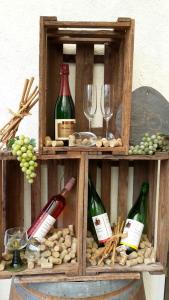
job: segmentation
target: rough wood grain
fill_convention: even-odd
[[[53,44],[52,42],[48,41],[47,48],[47,84],[46,105],[46,121],[47,119],[46,128],[46,135],[49,135],[54,141],[55,135],[55,127],[54,116],[56,100],[59,93],[60,85],[60,66],[63,61],[63,45]]]
[[[125,220],[127,215],[127,204],[128,186],[128,178],[129,166],[128,161],[122,160],[119,163],[119,176],[118,193],[118,211],[117,215],[123,220]]]
[[[110,200],[111,190],[111,164],[107,161],[103,161],[101,167],[101,198],[103,202],[107,213],[110,215],[110,206],[111,198]]]
[[[1,257],[1,253],[3,252],[4,248],[4,235],[6,224],[6,214],[4,198],[4,183],[5,177],[4,168],[4,164],[2,160],[0,160],[0,259]]]
[[[131,107],[131,99],[132,81],[132,77],[133,57],[134,37],[134,20],[131,21],[131,26],[126,32],[124,39],[124,61],[123,78],[126,80],[123,80],[122,95],[122,129],[121,134],[123,143],[126,147],[126,151],[128,150],[129,142],[130,123]]]
[[[155,208],[157,189],[157,166],[158,162],[156,161],[150,161],[148,164],[148,169],[149,167],[148,173],[149,191],[148,198],[147,215],[147,219],[148,221],[146,231],[148,235],[149,240],[152,242],[154,242],[154,236],[155,218]]]
[[[39,159],[38,161],[38,167],[36,168],[36,172],[37,176],[36,176],[32,185],[31,186],[31,224],[39,214],[41,210],[41,163]]]
[[[47,123],[46,116],[46,82],[47,84],[46,79],[47,65],[46,61],[47,53],[47,46],[46,33],[46,29],[44,26],[45,21],[45,17],[40,17],[40,32],[39,51],[39,146],[40,152],[42,152],[42,148],[46,134],[46,127]]]
[[[50,30],[48,34],[48,37],[66,36],[75,37],[109,37],[119,39],[123,36],[123,33],[121,32],[110,30],[72,30],[66,29],[68,30],[56,29],[52,29],[54,30]]]
[[[158,221],[157,243],[157,259],[165,266],[167,262],[168,244],[168,231],[167,233],[168,227],[169,206],[169,182],[168,178],[169,170],[169,161],[163,161],[162,160],[160,169],[161,169],[160,175],[160,179],[159,200]]]
[[[24,199],[23,195],[24,191],[24,177],[19,165],[18,161],[6,161],[6,176],[5,181],[6,181],[4,194],[5,192],[5,198],[4,200],[6,204],[6,227],[9,228],[17,226],[23,226],[24,224]]]
[[[84,88],[85,84],[92,84],[93,80],[93,72],[94,52],[94,46],[92,45],[86,45],[78,44],[76,50],[76,73],[75,94],[75,110],[77,126],[77,131],[87,131],[88,127],[88,121],[85,116],[84,114],[83,105],[83,98]]]
[[[64,28],[108,28],[113,29],[124,30],[130,28],[131,24],[131,19],[126,21],[112,22],[90,22],[82,21],[78,22],[70,21],[57,21],[57,19],[55,20],[51,19],[53,20],[46,20],[45,22],[45,26],[49,28],[57,27]]]
[[[144,181],[148,181],[148,166],[147,162],[143,161],[136,161],[133,163],[134,167],[134,173],[133,190],[133,202],[135,202],[138,198],[140,192],[141,186]]]
[[[84,213],[84,202],[85,184],[85,180],[86,172],[85,174],[86,160],[86,154],[82,154],[82,156],[79,163],[79,172],[77,178],[77,187],[76,204],[77,210],[76,217],[76,221],[77,225],[76,234],[78,241],[77,247],[78,267],[78,275],[80,275],[84,274],[83,265],[83,246],[84,242],[83,227]]]
[[[134,279],[140,279],[140,273],[135,272],[127,273],[122,273],[118,272],[120,273],[104,274],[98,274],[90,276],[91,275],[85,276],[74,276],[72,277],[59,274],[56,274],[54,277],[52,274],[46,275],[48,274],[41,275],[37,275],[33,277],[31,276],[19,276],[15,277],[15,283],[27,283],[52,282],[58,282],[63,281],[68,282],[72,281],[73,282],[89,281],[93,281],[100,280],[98,281],[109,280],[115,280]]]

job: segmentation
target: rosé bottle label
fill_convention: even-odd
[[[35,238],[40,242],[42,241],[43,237],[45,237],[48,232],[54,224],[56,220],[55,218],[50,215],[46,213],[47,214],[43,215],[43,219],[40,218],[38,224],[37,222],[36,227],[35,229],[31,235],[31,236]]]
[[[127,237],[123,238],[122,238],[120,243],[133,248],[137,250],[140,241],[144,226],[142,223],[132,219],[127,219],[125,225],[123,232],[123,233],[127,233]]]
[[[99,242],[103,243],[105,242],[112,236],[112,232],[109,220],[107,213],[105,213],[92,217],[92,218],[96,232]]]

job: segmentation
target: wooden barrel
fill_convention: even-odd
[[[145,300],[145,296],[143,284],[141,279],[139,280],[121,280],[105,281],[71,282],[56,282],[24,284],[18,283],[13,282],[11,287],[10,300],[86,300],[102,300],[106,299],[111,300]]]

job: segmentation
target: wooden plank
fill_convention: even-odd
[[[76,61],[76,56],[73,54],[63,54],[63,61],[66,63],[75,63]],[[104,56],[102,55],[94,55],[94,63],[97,64],[103,64],[104,62]]]
[[[121,32],[116,31],[112,30],[72,30],[66,29],[68,30],[56,29],[50,30],[47,34],[48,37],[55,37],[60,36],[65,37],[63,36],[76,37],[108,37],[112,38],[112,37],[117,39],[121,39],[123,37],[123,33]]]
[[[84,217],[84,192],[86,187],[84,186],[85,182],[85,174],[86,158],[86,154],[82,154],[81,161],[80,159],[79,166],[79,173],[77,177],[77,187],[76,206],[77,206],[76,221],[77,225],[76,234],[78,240],[77,249],[77,257],[79,269],[78,271],[78,275],[82,275],[84,273],[83,266],[83,245],[85,242],[85,240],[83,234],[83,221],[82,221]]]
[[[57,37],[50,39],[53,45],[55,45],[55,43],[62,44],[79,44],[77,43],[86,44],[97,44],[112,43],[117,41],[113,38],[109,37],[76,37],[62,36],[64,37],[59,36],[61,37]]]
[[[33,276],[21,276],[15,277],[15,283],[33,283],[57,282],[61,281],[70,282],[92,281],[114,280],[116,280],[136,279],[136,280],[140,279],[140,273],[132,272],[130,273],[119,273],[105,274],[101,274],[89,276],[75,276],[73,277],[57,274],[54,276],[49,274],[49,275],[38,276],[38,275],[31,277]]]
[[[5,177],[4,168],[4,163],[1,159],[0,161],[0,257],[1,259],[1,254],[4,250],[4,235],[6,227],[6,214],[4,194],[4,175]]]
[[[67,226],[72,223],[75,227],[75,231],[77,231],[77,218],[76,220],[77,212],[77,204],[78,198],[77,200],[78,183],[76,183],[76,185],[73,189],[68,196],[68,197],[66,200],[66,205],[63,213],[58,219],[59,222],[61,216],[62,220],[62,226],[66,227]],[[79,166],[79,161],[75,160],[64,160],[63,165],[64,163],[64,183],[66,183],[72,176],[76,178],[77,179],[78,178]]]
[[[140,194],[141,186],[144,181],[148,181],[148,163],[142,160],[143,161],[135,161],[133,165],[134,165],[134,172],[133,189],[133,202],[137,201],[139,194]]]
[[[78,21],[80,22],[72,21],[57,21],[57,19],[55,20],[46,20],[45,22],[45,26],[49,28],[57,27],[57,28],[61,27],[59,28],[102,28],[124,30],[130,28],[131,24],[131,19],[126,20],[128,21],[110,22],[94,22]]]
[[[148,173],[149,191],[148,197],[147,216],[148,223],[147,226],[146,231],[148,235],[149,240],[152,242],[154,242],[154,233],[155,215],[155,206],[156,202],[157,186],[157,166],[158,162],[156,161],[150,161],[149,163],[148,161],[149,168]]]
[[[31,223],[33,223],[35,219],[39,214],[41,209],[41,163],[39,159],[38,161],[38,165],[36,169],[36,173],[37,175],[34,180],[33,184],[31,186]]]
[[[61,161],[57,160],[52,159],[47,161],[48,173],[48,199],[49,199],[54,195],[58,195],[56,194],[60,193],[60,190],[58,190],[58,182],[62,181],[61,180],[61,178],[59,178],[58,170],[58,166],[60,162]]]
[[[83,105],[83,98],[84,88],[85,84],[91,84],[93,81],[93,73],[94,53],[94,45],[86,45],[85,48],[83,44],[78,44],[76,50],[76,74],[75,95],[75,110],[77,126],[77,130],[78,132],[82,131],[86,131],[88,128],[88,121],[85,116],[84,114]]]
[[[84,192],[83,197],[84,201],[83,212],[83,229],[82,233],[83,239],[83,243],[82,256],[83,254],[82,263],[82,274],[85,275],[86,273],[86,243],[88,220],[88,180],[89,166],[89,162],[87,154],[86,157],[84,167]]]
[[[18,161],[6,161],[6,174],[5,178],[6,182],[5,189],[6,212],[6,227],[9,228],[19,226],[23,226],[24,224],[24,178],[23,173],[20,168]]]
[[[123,80],[122,93],[122,130],[121,135],[123,143],[126,147],[126,151],[128,151],[129,141],[130,125],[131,105],[131,100],[132,82],[132,78],[133,58],[134,36],[134,20],[132,20],[131,23],[131,27],[127,30],[126,31],[124,39],[124,61],[123,78],[126,80]]]
[[[106,161],[102,161],[101,170],[101,198],[104,204],[106,211],[110,217],[110,205],[111,185],[111,166],[110,162]]]
[[[111,105],[113,113],[113,117],[110,119],[109,124],[109,130],[115,134],[116,132],[115,119],[118,106],[120,97],[118,97],[118,87],[119,89],[118,81],[120,77],[119,74],[119,68],[120,64],[119,55],[119,46],[112,44],[109,44],[105,45],[104,67],[104,83],[107,84],[111,84],[112,86],[112,94]],[[104,120],[103,125],[104,131],[105,133],[105,127],[106,125]]]
[[[125,220],[127,215],[127,204],[128,186],[128,179],[129,165],[128,161],[122,160],[119,163],[119,176],[118,193],[118,213],[117,215],[123,220]]]
[[[63,61],[63,45],[58,45],[53,44],[50,40],[48,40],[47,51],[47,83],[46,114],[46,121],[47,119],[46,126],[46,135],[49,135],[52,139],[53,141],[55,138],[55,127],[54,116],[56,100],[59,93],[60,85],[60,66]]]
[[[44,17],[40,17],[40,33],[39,52],[39,148],[41,153],[42,149],[42,148],[46,134],[46,121],[47,123],[46,116],[46,88],[47,90],[46,83],[47,61],[46,62],[47,56],[47,46],[46,33],[46,29],[44,26],[45,19]]]
[[[110,266],[98,267],[100,266],[88,266],[86,269],[86,275],[90,274],[103,273],[108,273],[129,272],[164,272],[164,268],[162,264],[160,263],[156,263],[149,265],[141,264],[134,266],[130,267],[126,266],[120,266],[119,264],[115,264],[113,268]]]
[[[158,229],[157,236],[157,260],[159,261],[165,266],[167,262],[168,242],[168,231],[167,233],[168,227],[169,206],[169,161],[163,161],[161,162],[160,173],[160,180],[159,195],[159,199],[158,220],[158,226],[157,231]]]
[[[18,272],[17,271],[17,276],[31,276],[36,275],[51,274],[55,275],[56,274],[61,274],[74,276],[78,274],[78,263],[70,264],[72,263],[63,263],[65,264],[57,265],[56,267],[56,265],[51,269],[43,269],[39,267],[37,267],[31,270],[30,269],[26,269],[22,271]],[[12,272],[5,270],[0,272],[0,278],[9,278],[13,276],[13,272]]]
[[[89,173],[92,179],[93,184],[96,186],[97,178],[97,169],[98,165],[97,161],[90,161],[89,166]]]

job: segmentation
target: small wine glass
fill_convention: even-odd
[[[83,107],[84,113],[89,122],[89,132],[91,132],[91,123],[93,119],[97,109],[97,90],[95,85],[91,84],[86,84],[84,88],[83,101]]]
[[[113,88],[111,84],[103,84],[101,88],[101,93],[100,104],[102,115],[104,119],[106,122],[106,137],[108,140],[111,135],[111,138],[114,137],[113,134],[111,134],[109,135],[108,129],[109,125],[109,121],[113,115],[112,105],[111,101],[112,101],[113,92]]]
[[[21,250],[26,247],[28,240],[27,231],[22,227],[12,227],[14,228],[7,229],[5,232],[4,243],[5,247],[8,251],[13,253],[12,263],[8,266],[8,270],[11,271],[17,272],[25,269],[26,268],[26,264],[21,260],[20,253]]]

